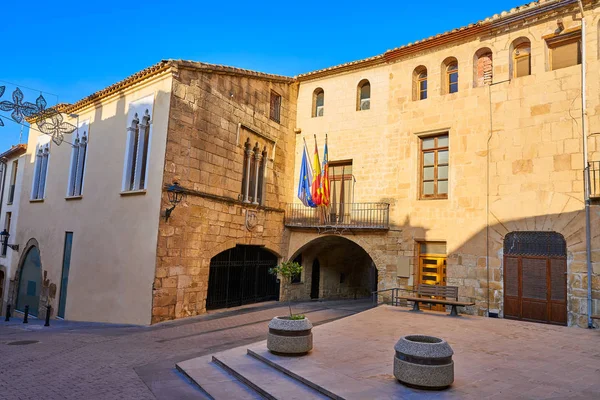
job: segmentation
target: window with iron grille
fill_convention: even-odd
[[[278,123],[280,123],[280,118],[281,108],[282,96],[277,93],[273,91],[271,91],[270,96],[270,119]]]
[[[421,156],[421,184],[420,199],[444,199],[448,198],[449,156],[449,137],[448,132],[440,135],[434,136],[424,137],[420,139]]]

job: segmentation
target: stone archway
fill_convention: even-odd
[[[350,299],[363,298],[371,296],[371,292],[377,290],[378,280],[377,264],[366,249],[354,240],[338,235],[325,235],[312,239],[295,249],[288,258],[292,260],[297,258],[301,255],[303,270],[301,281],[291,287],[284,297],[296,300],[307,300],[311,298],[328,299]],[[318,273],[319,277],[314,277],[313,273]],[[318,280],[318,292],[315,284]]]

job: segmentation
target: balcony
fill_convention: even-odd
[[[285,216],[285,226],[291,228],[307,228],[328,229],[385,230],[389,229],[389,203],[350,203],[338,204],[334,207],[323,208],[321,207],[313,208],[294,203],[286,205]]]

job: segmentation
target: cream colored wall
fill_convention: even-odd
[[[511,230],[555,230],[566,236],[569,259],[569,322],[583,324],[584,298],[585,247],[582,243],[583,227],[583,161],[581,131],[581,65],[554,71],[546,71],[547,48],[543,36],[553,33],[557,25],[556,16],[531,21],[525,26],[512,25],[510,32],[503,27],[485,36],[408,56],[388,65],[301,82],[299,90],[297,125],[306,136],[312,155],[312,133],[318,134],[321,152],[324,134],[329,133],[330,160],[353,159],[353,171],[356,176],[355,202],[391,202],[390,217],[391,231],[400,230],[401,240],[387,232],[389,243],[370,252],[380,271],[380,288],[410,285],[415,281],[396,277],[396,260],[402,257],[410,258],[415,278],[417,240],[446,241],[448,252],[448,284],[460,286],[461,297],[477,302],[474,312],[483,313],[487,308],[487,292],[489,286],[491,310],[502,308],[502,237]],[[450,192],[447,200],[419,200],[419,136],[448,130],[450,137]],[[588,111],[591,134],[600,130],[600,100],[598,96],[598,8],[588,11]],[[513,40],[524,36],[530,39],[532,47],[532,76],[509,80],[509,48]],[[473,88],[474,54],[485,46],[493,52],[494,85]],[[441,95],[441,63],[448,57],[457,57],[459,65],[459,93]],[[372,78],[372,111],[355,111],[356,85],[361,78]],[[413,101],[412,76],[414,69],[422,64],[428,68],[428,100]],[[325,118],[311,118],[312,92],[317,86],[325,89]],[[490,242],[490,282],[488,287],[486,267],[487,182],[488,156],[489,160],[489,222],[492,227]],[[290,254],[308,240],[305,233],[292,232]],[[579,25],[578,15],[569,12],[562,15],[566,29]],[[590,141],[591,159],[600,160],[598,143],[594,139]],[[300,138],[297,138],[296,175],[301,161]],[[542,215],[548,222],[537,224],[528,220]],[[595,288],[596,297],[600,298],[600,288]],[[594,242],[593,249],[600,249],[600,244]]]
[[[153,279],[154,275],[167,127],[170,103],[171,75],[167,72],[160,76],[134,86],[96,105],[77,111],[80,121],[89,120],[89,139],[82,199],[66,200],[71,154],[71,148],[66,141],[73,139],[74,135],[67,135],[62,145],[51,144],[45,199],[41,202],[30,202],[37,134],[35,130],[30,131],[20,207],[21,213],[16,242],[24,246],[32,237],[39,242],[43,270],[51,284],[56,284],[57,290],[56,298],[51,300],[54,310],[58,309],[65,231],[74,232],[65,315],[66,319],[120,323],[149,324],[151,319]],[[143,194],[121,195],[122,179],[126,144],[129,103],[147,96],[154,96],[147,190]]]

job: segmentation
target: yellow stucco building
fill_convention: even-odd
[[[459,286],[459,299],[476,303],[465,312],[567,325],[588,326],[589,311],[600,312],[600,247],[598,225],[600,102],[600,4],[585,0],[583,14],[577,1],[539,1],[496,15],[478,23],[390,50],[380,55],[291,78],[223,66],[176,60],[163,61],[79,102],[64,107],[64,113],[78,115],[78,144],[85,134],[86,151],[75,154],[75,146],[53,146],[46,137],[30,134],[16,239],[24,248],[15,260],[8,301],[17,304],[20,291],[27,291],[22,271],[37,272],[39,310],[49,303],[63,318],[145,324],[200,314],[210,309],[275,299],[356,298],[394,287],[412,291],[418,283]],[[332,205],[324,211],[304,207],[296,195],[305,140],[311,159],[316,139],[322,156],[326,135],[328,140]],[[305,269],[286,292],[266,270],[285,258],[300,261]],[[176,181],[186,196],[168,216],[170,186]],[[589,172],[589,197],[584,187]]]

